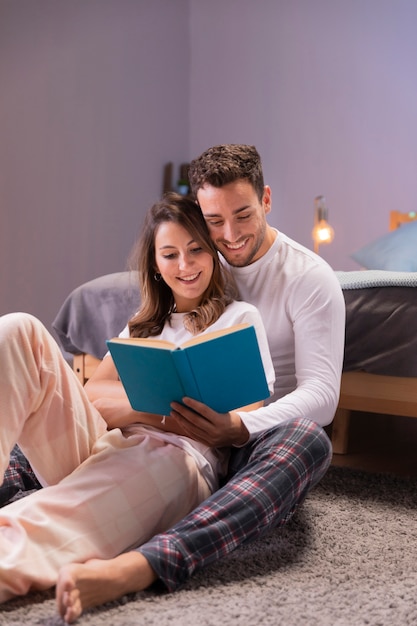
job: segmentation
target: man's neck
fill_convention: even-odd
[[[276,239],[278,235],[278,231],[276,229],[269,225],[267,225],[266,233],[265,234],[265,238],[268,243],[268,250],[270,249]]]

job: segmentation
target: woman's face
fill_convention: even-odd
[[[176,223],[167,221],[161,224],[156,231],[155,242],[155,257],[157,268],[163,279],[172,291],[178,312],[188,312],[200,304],[203,295],[210,283],[212,277],[214,260],[209,252],[205,251],[185,228]]]

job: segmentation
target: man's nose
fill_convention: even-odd
[[[227,241],[231,243],[235,242],[238,238],[238,235],[236,227],[233,223],[226,222],[224,225],[223,236],[223,238]]]

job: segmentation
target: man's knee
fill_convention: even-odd
[[[254,445],[252,451],[252,458],[261,455],[265,459],[269,457],[269,461],[277,465],[287,464],[299,469],[300,473],[321,471],[321,467],[328,468],[332,453],[331,443],[323,428],[310,420],[303,418],[297,418],[278,425],[263,433]]]

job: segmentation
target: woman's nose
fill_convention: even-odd
[[[179,260],[179,265],[180,269],[185,269],[191,265],[192,263],[192,258],[185,254],[184,255],[180,255]]]

